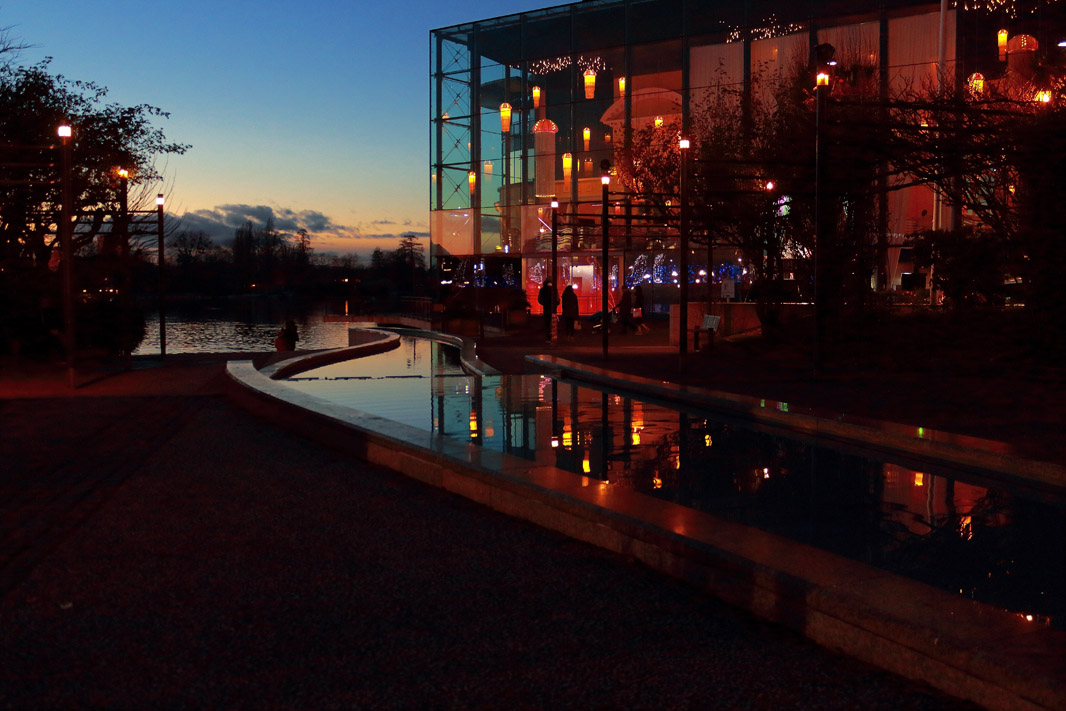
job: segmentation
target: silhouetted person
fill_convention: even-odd
[[[632,317],[632,295],[630,289],[624,289],[622,295],[621,299],[617,307],[618,319],[624,333],[631,331],[636,331],[637,329]]]
[[[278,333],[274,343],[278,351],[291,351],[295,350],[298,339],[298,332],[294,321],[290,319],[286,321],[284,326]]]
[[[564,326],[564,333],[567,341],[573,341],[575,331],[574,326],[579,313],[579,306],[577,297],[572,284],[564,289],[561,299],[562,314],[562,318]]]
[[[633,291],[633,310],[632,314],[636,329],[637,334],[643,334],[651,329],[644,322],[644,297],[642,285],[637,284]]]
[[[551,280],[545,280],[538,294],[538,303],[542,306],[544,315],[545,338],[547,342],[551,342],[552,323],[559,300],[558,295]]]

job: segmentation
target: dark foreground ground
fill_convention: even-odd
[[[626,560],[311,444],[230,405],[222,394],[223,357],[187,356],[135,362],[135,370],[113,373],[88,369],[75,392],[65,389],[62,369],[4,362],[0,389],[0,709],[602,708],[607,709],[962,709],[970,706],[811,645]]]

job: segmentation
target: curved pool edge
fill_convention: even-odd
[[[1010,447],[1002,443],[896,423],[867,420],[857,422],[842,418],[834,419],[788,408],[775,401],[635,376],[550,355],[527,355],[525,361],[539,370],[560,373],[566,377],[672,402],[730,414],[745,419],[821,439],[855,444],[870,450],[914,457],[923,461],[964,467],[1010,478],[1056,496],[1066,496],[1066,466],[1019,456],[1004,451]]]
[[[319,443],[485,505],[493,509],[629,557],[768,620],[794,629],[817,643],[993,709],[1066,709],[1066,632],[1023,620],[1016,614],[979,603],[784,538],[632,491],[608,487],[562,470],[436,436],[422,430],[340,406],[294,390],[255,369],[251,361],[230,361],[227,365],[230,399],[255,414]]]

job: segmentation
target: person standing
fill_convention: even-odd
[[[571,343],[574,339],[575,327],[575,322],[579,314],[579,309],[578,300],[572,284],[569,284],[563,291],[561,300],[562,314],[562,318],[564,326],[564,334],[567,341]]]
[[[295,322],[291,319],[286,321],[284,326],[278,333],[275,340],[275,346],[278,351],[291,351],[295,350],[298,339],[298,331]]]
[[[538,294],[538,303],[542,306],[544,317],[545,337],[547,342],[552,342],[552,325],[555,315],[555,311],[559,301],[558,294],[555,289],[552,280],[545,280]]]

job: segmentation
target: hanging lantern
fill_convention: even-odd
[[[1006,61],[1008,36],[1008,32],[1005,28],[998,31],[998,39],[999,61]]]
[[[608,133],[605,133],[604,138],[605,143],[609,145],[610,144],[612,143],[612,134]]]
[[[617,82],[618,86],[618,92],[620,97],[624,97],[625,95],[626,81],[625,77],[619,77]]]
[[[555,172],[554,162],[557,125],[548,119],[541,119],[533,125],[534,145],[535,195],[539,197],[552,197],[555,193]]]
[[[596,71],[590,68],[584,72],[583,76],[584,80],[585,99],[594,99],[596,78]]]
[[[501,129],[503,133],[509,133],[510,129],[512,108],[510,104],[504,101],[500,106]]]
[[[654,124],[655,128],[660,128],[663,126],[664,120],[662,116],[656,116],[654,120]]]
[[[475,191],[475,187],[477,178],[475,171],[471,170],[468,174],[468,179],[469,187],[471,195],[473,195]]]
[[[592,171],[592,158],[585,158],[583,161],[582,172],[591,173]]]
[[[571,178],[572,166],[572,154],[567,152],[562,155],[562,164],[564,179],[564,181],[569,182]]]
[[[589,151],[590,143],[591,131],[589,127],[585,127],[583,130],[583,137],[584,151]]]
[[[541,87],[537,86],[532,86],[532,95],[534,108],[539,108],[541,99]]]
[[[491,160],[485,160],[484,163],[484,173],[488,175],[492,175],[493,171],[493,165]]]
[[[967,81],[970,92],[974,95],[978,95],[982,94],[984,90],[985,80],[984,76],[980,72],[976,72],[971,74]]]

